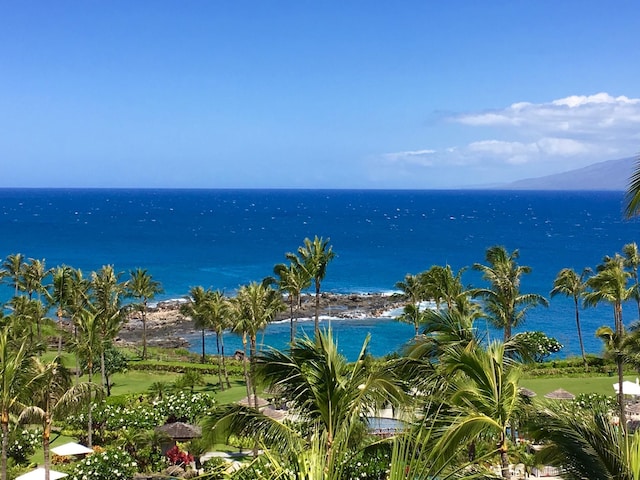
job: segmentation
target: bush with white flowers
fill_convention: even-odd
[[[92,454],[88,456],[76,465],[73,472],[68,476],[69,480],[115,480],[119,479],[126,480],[130,480],[137,471],[137,466],[134,460],[126,451],[117,449],[108,449],[101,452]]]

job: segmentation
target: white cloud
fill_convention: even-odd
[[[537,168],[541,175],[569,167],[574,168],[592,163],[635,154],[638,150],[640,123],[640,99],[598,93],[594,95],[574,95],[544,103],[519,102],[502,109],[483,112],[471,112],[452,117],[448,120],[478,131],[479,138],[464,145],[451,145],[441,149],[427,149],[384,154],[384,160],[408,166],[436,167],[443,168],[459,166],[503,167],[528,165],[532,173]]]
[[[559,132],[585,135],[592,135],[603,130],[637,128],[640,124],[640,99],[631,99],[625,96],[614,97],[606,93],[600,93],[589,96],[581,96],[575,95],[559,99],[546,103],[535,104],[527,102],[515,103],[504,109],[478,113],[469,113],[450,118],[454,122],[470,126],[510,127],[517,129],[526,129],[532,133],[555,136]]]

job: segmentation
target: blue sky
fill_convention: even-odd
[[[633,155],[640,151],[640,54],[637,29],[640,7],[638,1],[399,1],[162,1],[21,1],[0,4],[0,187],[391,188],[447,188],[498,183],[568,170],[596,162]]]

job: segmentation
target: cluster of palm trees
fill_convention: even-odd
[[[588,448],[593,466],[613,474],[610,478],[639,478],[635,476],[615,476],[615,469],[625,464],[625,475],[633,467],[628,450],[640,446],[640,441],[618,436],[618,443],[608,451],[592,452],[592,438],[611,438],[613,434],[611,411],[597,413],[554,406],[534,407],[519,387],[524,363],[531,359],[521,335],[513,335],[513,328],[521,326],[530,307],[549,305],[542,295],[521,292],[521,279],[532,270],[518,263],[519,253],[497,246],[487,249],[485,264],[473,264],[489,285],[482,288],[467,288],[462,284],[462,270],[455,272],[448,266],[436,266],[418,275],[407,275],[397,286],[407,301],[400,319],[413,324],[417,333],[398,360],[375,361],[366,355],[367,339],[357,360],[349,364],[338,352],[331,330],[317,332],[313,339],[295,337],[288,351],[256,352],[252,372],[254,396],[256,383],[281,394],[298,421],[282,424],[261,413],[257,407],[223,406],[205,422],[205,433],[212,443],[231,433],[253,437],[267,453],[255,462],[251,475],[283,479],[295,471],[295,478],[343,478],[346,465],[376,445],[363,432],[363,419],[385,406],[392,405],[396,412],[403,412],[409,427],[389,441],[390,460],[388,478],[422,478],[489,478],[485,466],[498,459],[502,478],[511,478],[510,464],[514,456],[525,459],[528,454],[518,450],[514,441],[516,430],[549,443],[539,460],[562,467],[569,478],[582,478],[572,459]],[[558,272],[550,296],[565,295],[574,299],[578,332],[580,337],[579,308],[606,302],[614,307],[614,328],[607,327],[597,330],[614,355],[621,375],[622,364],[633,360],[639,337],[625,333],[622,321],[622,304],[638,297],[637,268],[637,247],[633,243],[623,248],[624,256],[606,257],[593,273],[586,268],[580,275],[568,268]],[[503,341],[488,342],[473,324],[482,316],[504,331]],[[624,405],[620,397],[620,423],[625,426]],[[566,433],[572,425],[581,425],[570,438]],[[424,307],[427,301],[434,302],[432,308]]]
[[[328,265],[335,255],[328,239],[316,236],[312,239],[306,237],[296,253],[285,253],[288,264],[277,264],[274,268],[274,276],[267,277],[260,282],[253,282],[239,287],[234,297],[227,297],[223,292],[200,286],[191,288],[188,298],[188,302],[181,307],[181,313],[191,318],[201,332],[202,342],[201,362],[206,362],[205,341],[205,332],[210,331],[215,332],[218,363],[218,373],[220,389],[229,388],[230,384],[225,364],[224,331],[231,331],[242,337],[245,378],[248,398],[258,399],[254,380],[254,361],[258,348],[257,340],[260,332],[286,308],[282,295],[286,295],[290,311],[290,330],[292,343],[296,334],[296,317],[301,305],[302,293],[313,285],[316,297],[314,331],[319,333],[319,299],[321,292],[321,284],[326,274]]]
[[[65,266],[47,269],[44,260],[26,258],[21,254],[12,254],[5,259],[0,270],[0,279],[13,289],[13,295],[0,314],[0,417],[2,429],[2,460],[0,478],[5,480],[7,472],[7,445],[11,415],[19,415],[18,422],[42,425],[45,462],[45,476],[49,475],[49,441],[52,424],[72,410],[87,408],[91,417],[91,401],[101,395],[109,386],[105,354],[112,345],[130,308],[141,310],[144,320],[148,301],[161,291],[160,287],[144,269],[133,270],[128,281],[120,281],[121,274],[116,273],[111,265],[107,265],[85,277],[80,270]],[[61,356],[63,343],[76,355],[75,383],[71,372],[62,364]],[[57,355],[52,361],[43,361],[41,356],[48,349],[50,339],[58,338]],[[88,376],[88,382],[79,382],[81,361]],[[92,376],[99,364],[101,383],[94,383]],[[87,428],[88,444],[92,443],[92,423],[90,418]],[[57,323],[47,316],[49,311],[55,311]],[[128,297],[139,300],[125,305],[123,300]]]
[[[542,295],[521,292],[522,279],[532,268],[518,264],[519,253],[497,245],[486,250],[485,262],[472,265],[487,283],[481,288],[465,287],[461,279],[465,269],[454,272],[450,266],[437,266],[397,283],[406,302],[400,320],[413,324],[416,334],[398,359],[383,361],[367,356],[367,339],[356,362],[348,362],[339,352],[331,331],[319,328],[319,304],[321,285],[334,254],[328,240],[317,236],[285,256],[288,262],[274,266],[274,276],[241,286],[232,298],[212,289],[194,286],[181,310],[202,331],[202,362],[206,361],[204,336],[207,331],[215,332],[218,348],[218,378],[221,389],[231,386],[225,363],[224,332],[231,330],[242,337],[244,349],[244,373],[248,399],[254,399],[252,407],[223,406],[205,420],[204,436],[212,443],[231,433],[249,436],[267,452],[250,468],[270,472],[270,478],[283,478],[295,471],[295,478],[342,478],[349,463],[371,449],[384,448],[390,454],[389,478],[456,478],[488,478],[487,465],[498,459],[502,477],[510,478],[509,463],[518,452],[513,439],[516,431],[526,432],[559,446],[544,459],[566,466],[571,452],[580,442],[562,444],[545,425],[572,421],[586,424],[580,436],[601,428],[600,423],[552,408],[540,411],[533,408],[519,389],[523,363],[530,359],[525,345],[513,329],[522,325],[530,308],[549,305]],[[143,326],[141,358],[147,357],[146,321],[148,302],[163,290],[144,269],[133,270],[124,282],[110,264],[84,278],[82,271],[65,266],[47,270],[43,260],[26,259],[21,255],[11,255],[4,261],[0,276],[15,292],[0,320],[0,425],[2,429],[2,480],[6,479],[6,452],[11,413],[18,413],[21,421],[42,424],[46,465],[51,424],[71,409],[88,408],[87,442],[92,443],[91,401],[110,388],[105,355],[129,313],[139,313]],[[623,365],[637,360],[640,329],[625,330],[622,318],[623,303],[635,299],[640,316],[639,256],[636,244],[630,244],[591,271],[560,270],[554,282],[550,296],[565,295],[574,299],[578,334],[586,366],[579,315],[580,308],[605,302],[613,305],[614,327],[603,327],[597,332],[617,362],[620,385]],[[386,442],[372,442],[363,419],[390,405],[409,426]],[[258,334],[286,308],[290,311],[291,339],[288,351],[258,351]],[[260,412],[258,403],[260,387],[279,392],[295,416],[295,422],[278,422]],[[295,334],[302,293],[312,287],[315,293],[315,318],[313,338]],[[76,355],[76,383],[57,357],[47,364],[40,359],[50,338],[58,338],[58,352],[66,343]],[[503,340],[489,342],[474,325],[482,317],[504,331]],[[78,382],[81,362],[88,375],[88,382]],[[625,426],[623,403],[620,396],[620,423]],[[55,311],[58,323],[46,317],[48,311]],[[93,384],[93,373],[100,371],[100,382]]]

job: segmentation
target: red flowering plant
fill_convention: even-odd
[[[194,461],[194,457],[190,453],[181,450],[178,446],[179,445],[175,445],[165,453],[169,461],[172,465],[176,465],[180,466],[183,465],[187,465]]]

